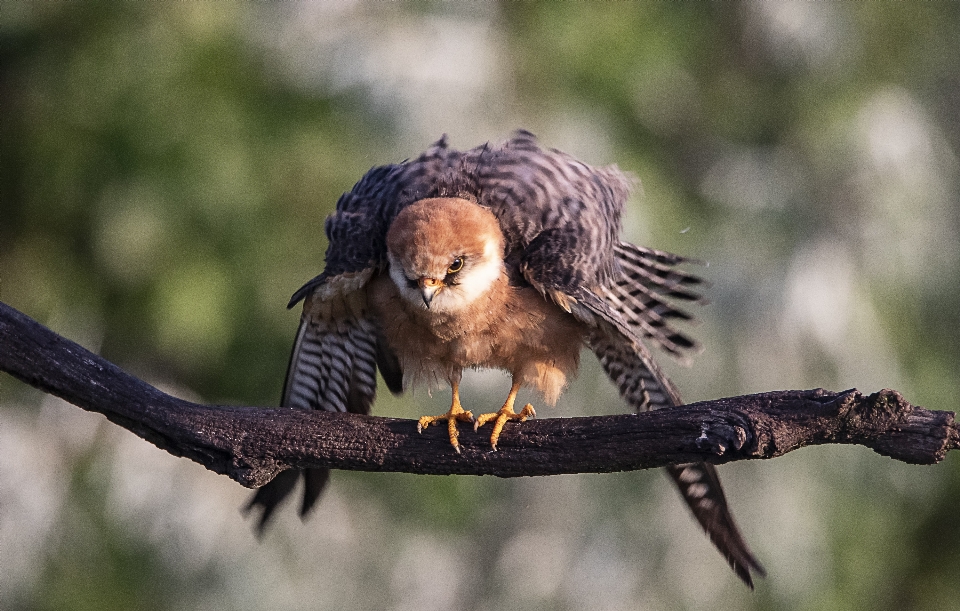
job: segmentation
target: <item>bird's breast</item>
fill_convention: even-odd
[[[397,356],[405,372],[415,381],[422,378],[429,380],[458,378],[460,370],[473,367],[502,369],[514,373],[537,370],[539,364],[548,363],[571,375],[576,370],[583,334],[580,324],[554,304],[548,302],[533,289],[509,286],[505,277],[472,305],[455,314],[439,313],[410,304],[400,295],[396,286],[385,274],[369,284],[369,300],[372,312],[379,323],[390,348]]]

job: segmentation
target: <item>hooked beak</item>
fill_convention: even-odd
[[[444,286],[442,280],[426,277],[421,277],[418,281],[418,285],[420,289],[425,306],[429,308],[432,301],[437,292]]]

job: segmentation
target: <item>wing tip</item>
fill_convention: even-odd
[[[255,519],[254,528],[257,539],[262,540],[265,534],[267,527],[271,522],[276,511],[283,503],[291,493],[298,479],[300,471],[295,469],[283,471],[275,476],[273,480],[256,490],[247,505],[240,509],[243,516],[247,516],[252,512],[261,512]]]
[[[746,547],[740,550],[743,555],[739,557],[728,555],[727,560],[736,575],[749,587],[751,591],[755,590],[754,576],[761,578],[765,578],[767,574],[765,569]]]
[[[287,309],[291,309],[310,294],[315,288],[325,283],[327,276],[326,271],[310,280],[298,289],[291,297],[287,305]]]
[[[766,571],[751,551],[729,508],[715,467],[709,463],[688,463],[681,465],[676,465],[666,468],[668,473],[674,481],[682,497],[696,520],[735,573],[750,589],[754,589],[753,576],[766,577]]]
[[[262,541],[269,525],[278,510],[292,493],[302,474],[304,482],[303,496],[299,510],[299,514],[302,520],[306,520],[318,501],[329,479],[330,469],[289,469],[280,473],[272,480],[257,490],[246,505],[241,508],[241,513],[246,516],[259,511],[254,520],[254,532],[258,539]]]

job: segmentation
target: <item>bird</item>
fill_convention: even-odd
[[[285,407],[368,414],[375,399],[378,370],[388,389],[396,395],[413,386],[451,387],[451,403],[447,413],[419,418],[417,430],[445,423],[453,451],[460,452],[459,423],[474,424],[475,431],[491,423],[490,446],[495,451],[506,422],[521,422],[537,414],[531,403],[516,411],[515,400],[521,387],[538,390],[546,404],[553,404],[577,371],[582,348],[590,348],[626,403],[638,412],[683,404],[679,392],[653,358],[646,341],[683,360],[700,349],[698,343],[674,327],[673,320],[693,319],[672,301],[700,302],[699,277],[678,267],[693,260],[620,240],[621,215],[636,180],[615,166],[594,167],[555,149],[542,149],[534,134],[520,129],[504,142],[459,151],[449,145],[446,134],[415,159],[371,168],[339,201],[324,225],[328,242],[325,270],[294,293],[289,308],[303,301],[303,311],[288,367],[281,403]],[[752,575],[765,575],[735,522],[713,464],[691,463],[667,468],[692,513],[741,580],[753,589]],[[280,504],[303,478],[302,518],[314,507],[329,478],[329,469],[290,469],[257,490],[245,509],[260,511],[256,527],[261,535]],[[511,375],[511,387],[501,408],[475,416],[460,404],[459,386],[464,368],[497,368]]]

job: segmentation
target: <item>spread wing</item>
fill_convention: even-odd
[[[624,271],[613,283],[601,287],[598,293],[585,288],[563,290],[540,282],[544,292],[580,319],[594,326],[588,342],[606,372],[629,405],[639,412],[683,404],[679,392],[655,361],[640,337],[647,337],[668,351],[681,356],[697,347],[695,343],[668,323],[671,318],[689,319],[689,315],[673,307],[666,298],[698,299],[689,287],[700,282],[693,276],[670,268],[683,258],[621,243],[616,249],[617,259]],[[748,547],[730,511],[715,467],[707,463],[691,463],[667,468],[668,472],[697,520],[740,578],[752,588],[752,571],[763,576],[765,572]]]
[[[369,413],[376,394],[376,373],[379,366],[390,389],[396,393],[402,390],[397,378],[399,367],[386,345],[377,325],[366,309],[366,284],[375,270],[369,269],[359,274],[345,274],[332,278],[307,297],[290,360],[281,401],[282,406],[304,409],[317,409],[365,414]]]
[[[716,468],[710,464],[701,462],[672,466],[666,469],[697,520],[736,573],[748,586],[753,587],[751,571],[764,576],[764,569],[753,555],[739,529],[728,506]],[[638,412],[683,404],[679,392],[655,362],[646,347],[635,337],[626,337],[616,326],[600,323],[590,339],[590,346],[597,356],[601,364],[626,401]]]
[[[425,197],[458,153],[449,149],[443,139],[414,161],[372,168],[349,192],[342,195],[333,214],[326,220],[325,229],[328,242],[325,271],[295,292],[288,307],[304,300],[304,308],[288,367],[281,402],[283,407],[369,413],[376,394],[376,373],[379,369],[389,389],[396,394],[402,391],[402,371],[398,361],[388,348],[375,322],[366,312],[366,284],[386,263],[386,234],[392,220],[403,207]],[[278,507],[292,492],[301,476],[305,482],[300,514],[304,517],[316,503],[329,477],[329,469],[287,470],[256,491],[246,509],[260,511],[256,529],[261,535]]]
[[[368,414],[376,394],[376,375],[378,367],[391,392],[399,393],[402,389],[402,372],[396,359],[388,349],[376,323],[366,312],[366,283],[376,270],[369,268],[358,274],[347,273],[327,278],[321,283],[317,283],[307,297],[289,363],[281,401],[283,407]],[[300,513],[304,517],[318,500],[329,477],[329,469],[291,469],[280,474],[256,492],[246,510],[260,509],[257,530],[262,533],[276,509],[292,492],[299,478],[305,481]]]

